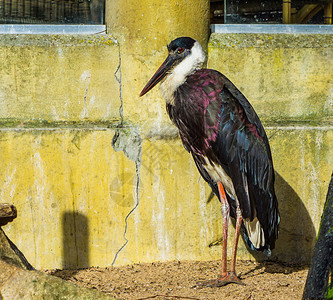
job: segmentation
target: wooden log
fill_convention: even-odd
[[[0,203],[0,226],[4,226],[5,225],[9,222],[12,222],[17,216],[17,211],[15,206],[11,204],[7,203]]]

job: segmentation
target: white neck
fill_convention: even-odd
[[[196,70],[200,68],[205,59],[205,55],[200,44],[196,41],[193,46],[189,55],[182,61],[166,76],[165,80],[161,83],[160,88],[163,97],[167,103],[173,103],[173,95],[175,91],[179,86],[185,82],[186,78],[190,75]]]

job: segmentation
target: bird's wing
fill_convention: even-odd
[[[241,105],[247,118],[249,122],[255,126],[258,133],[262,138],[266,138],[266,134],[258,116],[252,106],[246,98],[237,88],[227,77],[220,73],[221,78],[224,83],[223,85]]]
[[[205,110],[204,119],[204,125],[207,129],[207,135],[212,151],[218,162],[221,165],[232,180],[242,213],[244,218],[251,220],[257,217],[265,232],[266,239],[271,237],[279,218],[278,215],[277,202],[274,190],[274,173],[272,159],[267,137],[263,127],[259,119],[252,106],[237,88],[224,76],[216,71],[215,76],[219,77],[222,84],[222,88],[219,92],[219,96],[208,104]],[[214,123],[219,125],[215,132],[209,132],[215,130],[216,127],[209,126]]]
[[[227,78],[217,71],[206,69],[201,69],[189,76],[184,83],[174,93],[174,103],[167,104],[167,109],[171,119],[179,129],[179,133],[186,150],[192,154],[199,171],[203,177],[210,185],[214,192],[218,195],[216,184],[217,176],[225,176],[225,172],[231,180],[234,190],[230,187],[226,190],[231,213],[234,217],[237,203],[235,196],[236,195],[242,212],[243,218],[251,221],[257,217],[265,232],[265,240],[273,246],[268,240],[272,237],[278,222],[278,216],[277,203],[274,191],[274,174],[271,155],[266,134],[258,117],[251,105],[241,93]],[[206,162],[211,163],[209,167]],[[225,178],[229,182],[229,178]]]

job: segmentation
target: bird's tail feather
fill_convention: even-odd
[[[246,227],[245,226],[243,222],[242,221],[241,230],[242,228],[242,233],[243,237],[250,249],[256,251],[260,251],[265,252],[263,253],[269,257],[271,255],[271,251],[269,246],[261,246],[258,248],[255,247],[251,241],[247,233]]]

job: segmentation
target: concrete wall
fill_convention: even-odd
[[[138,97],[139,92],[166,55],[166,46],[157,44],[140,56],[141,47],[129,49],[126,32],[114,38],[110,35],[78,36],[0,36],[0,97],[2,104],[0,108],[0,148],[2,153],[0,183],[1,201],[13,203],[18,209],[18,219],[3,228],[36,268],[72,268],[92,266],[105,266],[157,260],[207,260],[220,258],[222,229],[219,201],[211,195],[210,188],[200,177],[190,156],[183,148],[176,131],[166,115],[164,103],[157,88],[143,98]],[[208,66],[219,70],[229,77],[251,101],[265,125],[271,144],[276,172],[276,188],[281,210],[280,238],[272,257],[284,261],[300,262],[309,261],[319,224],[333,163],[332,98],[333,45],[329,36],[257,35],[231,35],[213,34],[208,45]],[[261,258],[241,244],[238,255],[242,259]],[[134,45],[140,44],[140,38],[136,37]]]
[[[38,121],[44,122],[74,122],[83,121],[94,122],[116,120],[120,118],[119,113],[120,101],[119,96],[119,85],[114,79],[114,74],[119,64],[119,48],[112,37],[100,35],[88,36],[9,35],[8,35],[2,35],[0,41],[1,79],[1,89],[0,94],[1,106],[0,115],[2,123]],[[114,95],[111,99],[109,95]]]

